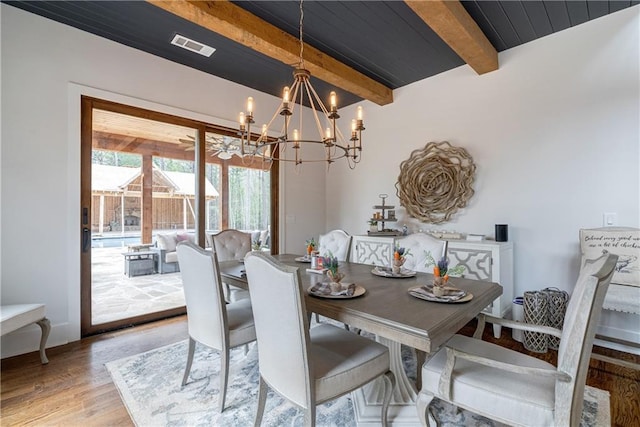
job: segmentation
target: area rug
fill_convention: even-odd
[[[219,394],[219,354],[203,346],[197,345],[190,377],[186,387],[180,387],[187,356],[187,340],[105,364],[116,386],[134,423],[139,427],[158,426],[252,426],[256,409],[259,374],[257,360],[257,347],[253,343],[246,354],[244,348],[232,349],[230,359],[229,382],[224,413],[217,410]],[[501,427],[503,425],[435,399],[430,408],[443,427],[481,427]],[[271,391],[268,395],[262,426],[303,426],[302,412]],[[326,404],[317,406],[317,426],[355,426],[353,406],[349,394]],[[582,426],[610,426],[609,395],[606,391],[586,387]],[[415,372],[415,361],[410,350],[402,353],[407,372]]]

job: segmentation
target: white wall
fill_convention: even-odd
[[[1,146],[1,296],[2,304],[38,301],[45,303],[52,326],[49,347],[80,338],[79,213],[79,95],[84,93],[156,110],[232,126],[248,95],[255,97],[257,123],[267,122],[277,106],[276,98],[40,17],[2,3],[1,8],[2,113]],[[320,167],[305,167],[299,176],[288,170],[283,175],[280,199],[289,219],[280,250],[300,251],[304,241],[309,235],[318,235],[324,228],[324,170]],[[35,350],[39,341],[39,328],[34,326],[2,337],[2,357]],[[304,182],[314,182],[314,191],[310,192]]]
[[[469,151],[477,167],[474,195],[467,208],[459,212],[450,223],[434,226],[407,218],[405,209],[397,209],[399,227],[406,222],[412,230],[442,229],[493,236],[495,223],[509,223],[509,239],[514,242],[516,295],[550,286],[571,291],[579,269],[578,229],[602,226],[603,212],[617,212],[619,225],[639,227],[639,199],[639,5],[503,52],[499,55],[500,69],[480,77],[467,65],[396,90],[393,104],[378,109],[368,102],[365,107],[364,161],[355,171],[337,168],[327,179],[327,228],[342,227],[353,234],[364,234],[379,193],[389,193],[389,203],[399,206],[394,187],[398,177],[400,163],[428,142],[446,140]],[[632,331],[638,341],[640,323],[637,316],[621,327]]]

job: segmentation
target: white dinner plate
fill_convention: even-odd
[[[301,257],[297,257],[294,259],[296,262],[309,263],[311,262],[311,258],[308,258],[303,256]]]

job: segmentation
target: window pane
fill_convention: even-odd
[[[242,167],[229,167],[229,227],[254,232],[264,232],[254,236],[254,241],[263,239],[268,240],[266,231],[269,229],[270,219],[270,172],[261,170]],[[261,246],[268,247],[268,241],[260,241]]]
[[[152,226],[154,235],[171,230],[195,231],[195,165],[193,161],[181,160],[153,156],[153,162],[155,167],[153,189],[153,201]]]
[[[222,213],[221,212],[221,197],[211,198],[207,197],[205,211],[206,215],[205,226],[207,232],[212,233],[218,232],[222,229],[221,220]],[[221,168],[219,164],[207,163],[205,166],[205,177],[212,185],[217,190],[221,189]]]

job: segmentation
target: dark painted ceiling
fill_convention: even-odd
[[[120,43],[279,97],[283,87],[292,81],[291,66],[286,65],[143,1],[5,1],[11,5]],[[358,71],[390,88],[395,89],[465,64],[463,60],[442,40],[402,1],[319,1],[307,0],[304,4],[304,41]],[[569,1],[461,1],[463,6],[495,48],[499,52],[638,4],[640,0],[626,1]],[[234,1],[233,3],[298,38],[299,1]],[[216,48],[215,54],[208,58],[169,44],[176,33]],[[324,100],[333,86],[313,78],[311,82]],[[348,105],[362,98],[337,89],[340,105]]]

